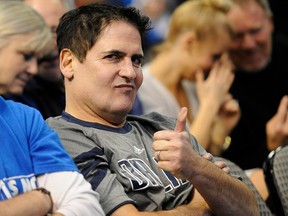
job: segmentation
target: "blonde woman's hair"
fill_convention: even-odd
[[[51,30],[45,23],[42,17],[30,7],[19,1],[1,0],[0,3],[0,49],[8,43],[13,36],[20,35],[30,34],[33,36],[27,41],[23,41],[23,48],[28,50],[36,54],[36,56],[40,57],[50,52],[53,47],[53,43]]]
[[[171,17],[169,29],[166,39],[163,43],[156,47],[154,51],[157,53],[168,48],[172,44],[173,44],[180,35],[186,32],[193,31],[196,35],[198,40],[203,40],[209,37],[217,36],[218,32],[224,29],[232,36],[232,29],[227,15],[230,10],[232,6],[231,0],[188,0],[177,7],[173,13]]]

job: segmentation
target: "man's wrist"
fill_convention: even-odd
[[[34,189],[37,191],[39,191],[44,194],[44,195],[49,197],[50,203],[50,207],[47,213],[47,215],[50,214],[52,214],[53,208],[53,202],[50,191],[49,191],[46,189],[42,187]]]

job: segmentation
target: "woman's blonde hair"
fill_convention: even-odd
[[[196,35],[198,40],[202,40],[212,36],[217,36],[218,32],[224,29],[232,36],[232,29],[227,15],[230,10],[232,6],[232,2],[229,0],[188,0],[177,7],[173,13],[171,19],[168,33],[166,38],[164,42],[155,48],[156,53],[164,50],[174,43],[178,36],[186,32],[193,31]]]
[[[28,50],[36,54],[36,56],[42,56],[50,52],[53,47],[53,43],[51,30],[45,23],[45,22],[41,16],[31,8],[23,3],[23,2],[7,0],[1,0],[0,3],[0,49],[8,43],[11,38],[16,35],[22,35],[31,33],[32,37],[27,41],[23,41],[23,47]]]

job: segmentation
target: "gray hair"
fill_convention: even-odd
[[[52,35],[50,28],[46,25],[42,17],[36,12],[28,6],[22,2],[18,1],[1,0],[0,3],[0,50],[13,36],[18,35],[32,34],[31,39],[27,41],[23,41],[23,46],[33,51],[37,56],[41,56],[45,54],[50,51],[53,46]]]
[[[244,5],[251,1],[254,1],[259,4],[268,15],[272,15],[272,13],[268,0],[231,0],[235,3],[239,5]]]

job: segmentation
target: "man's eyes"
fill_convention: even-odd
[[[134,66],[137,67],[141,67],[142,65],[143,60],[143,56],[141,56],[135,55],[137,56],[132,56],[131,60],[132,60]]]
[[[233,38],[236,40],[242,40],[244,38],[245,34],[249,34],[250,36],[254,36],[261,32],[262,30],[262,28],[257,28],[249,30],[249,32],[243,33],[238,33],[234,34]]]
[[[139,55],[135,55],[131,57],[131,61],[133,65],[133,66],[137,67],[141,67],[143,60],[143,56]],[[105,56],[105,59],[118,62],[119,61],[123,59],[124,59],[125,55],[119,54],[117,54],[113,53],[115,54],[110,54]]]
[[[262,29],[260,28],[256,28],[258,29],[253,29],[249,32],[251,35],[255,35],[259,33]]]
[[[118,54],[110,54],[104,57],[107,59],[116,60],[123,58],[122,57],[122,56]]]

